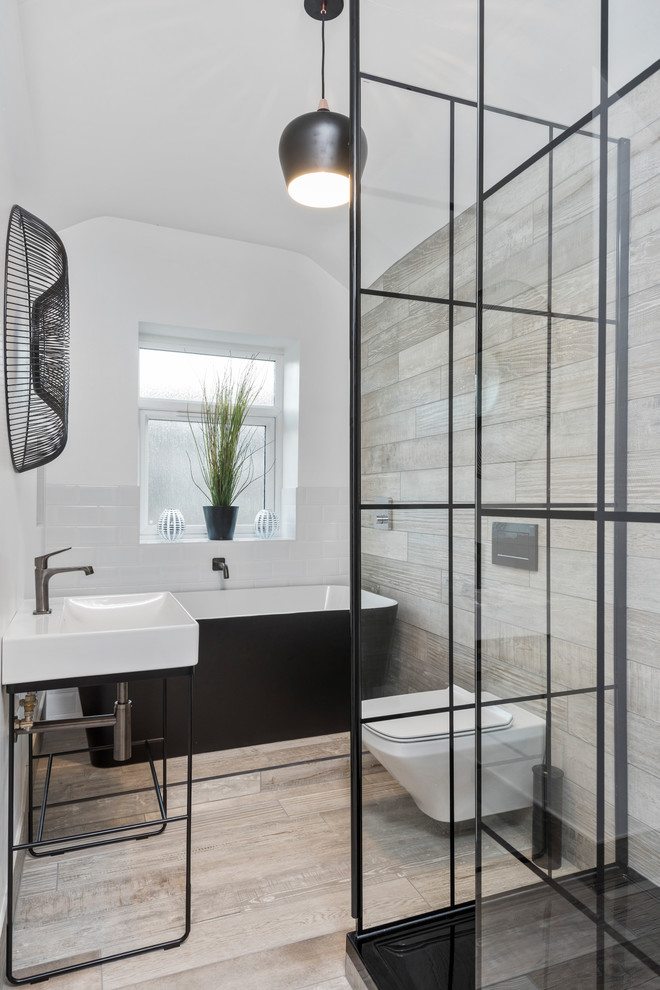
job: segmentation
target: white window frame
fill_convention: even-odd
[[[275,393],[273,405],[253,405],[245,425],[265,426],[267,449],[272,453],[267,462],[272,465],[265,476],[266,508],[272,508],[276,513],[281,514],[283,421],[284,352],[278,349],[265,349],[257,345],[251,348],[249,341],[236,345],[226,341],[194,338],[183,335],[154,335],[140,332],[138,348],[239,358],[255,358],[275,362]],[[155,540],[157,536],[157,523],[148,523],[148,452],[147,433],[149,421],[158,420],[182,422],[199,421],[201,414],[201,401],[143,397],[138,397],[140,455],[139,462],[140,502],[140,534],[142,540]],[[249,538],[254,536],[254,520],[241,520],[240,513],[234,537]],[[186,524],[184,539],[206,540],[206,530],[203,524]]]

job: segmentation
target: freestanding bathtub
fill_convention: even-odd
[[[318,585],[174,593],[180,602],[199,623],[199,660],[194,677],[193,752],[200,753],[348,730],[350,717],[350,636],[348,587]],[[128,688],[133,705],[133,739],[155,738],[161,735],[162,688],[161,681],[133,681]],[[386,661],[398,603],[368,592],[362,592],[363,622],[372,655]],[[186,752],[176,684],[168,689],[168,756]],[[81,688],[81,698],[85,714],[111,712],[114,699],[113,687]],[[105,742],[105,729],[94,730],[94,746]],[[135,760],[144,759],[143,749],[136,748]],[[98,762],[110,762],[105,756],[96,758]]]
[[[376,758],[409,793],[422,812],[441,822],[450,822],[449,739],[449,712],[385,719],[363,724],[363,742]],[[482,707],[482,815],[490,815],[532,806],[533,784],[532,765],[544,762],[545,720],[513,704]],[[454,685],[454,704],[474,706],[454,712],[454,814],[456,822],[475,818],[475,695]],[[442,690],[414,693],[363,701],[363,719],[448,707],[449,703],[449,688]],[[495,696],[483,692],[483,700],[496,701]]]

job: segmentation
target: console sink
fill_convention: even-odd
[[[2,640],[2,683],[23,685],[82,677],[135,673],[193,666],[198,660],[198,624],[169,591],[137,594],[62,598],[51,600],[51,615],[33,615],[31,602],[16,613]]]

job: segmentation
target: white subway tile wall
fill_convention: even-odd
[[[62,575],[50,588],[53,597],[76,593],[91,594],[131,593],[146,590],[202,590],[225,587],[236,588],[323,583],[349,584],[349,524],[348,491],[347,487],[329,487],[285,489],[282,496],[282,537],[273,540],[239,539],[223,544],[204,540],[169,543],[140,543],[139,518],[139,490],[137,486],[111,486],[101,487],[46,484],[44,546],[47,551],[71,546],[66,562],[92,564],[95,574],[87,578],[81,572]],[[211,558],[223,554],[227,557],[231,577],[226,581],[211,569]]]

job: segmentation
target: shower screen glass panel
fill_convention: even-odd
[[[525,45],[539,60],[515,107],[549,121],[544,145],[495,188],[483,188],[483,310],[478,312],[479,363],[477,447],[483,451],[478,480],[477,666],[481,730],[478,744],[477,987],[575,985],[610,990],[653,984],[658,978],[658,841],[651,805],[660,800],[659,778],[647,759],[659,744],[653,615],[658,611],[655,579],[658,465],[654,462],[658,431],[653,411],[660,391],[660,355],[655,351],[658,270],[650,215],[657,206],[658,73],[646,73],[612,103],[599,101],[642,67],[626,49],[625,36],[654,22],[648,11],[619,35],[612,28],[621,14],[614,3],[609,28],[615,85],[593,88],[589,75],[597,64],[601,30],[599,6],[566,17],[572,28],[561,51],[545,37],[542,44],[576,86],[572,95],[561,85],[543,100],[538,33],[528,33]],[[486,5],[485,104],[501,99],[510,73],[500,41],[502,29]],[[486,717],[504,700],[525,740],[506,750]],[[517,771],[522,807],[505,814],[493,813],[492,798]],[[485,125],[485,177],[498,151]],[[528,27],[540,9],[521,14],[514,31]]]
[[[449,207],[450,167],[446,144],[449,128],[450,107],[448,101],[367,80],[362,85],[362,126],[370,145],[362,180],[362,287],[447,299],[449,294]]]
[[[660,608],[657,590],[660,573],[660,319],[658,236],[660,113],[660,15],[653,0],[604,0],[457,4],[451,16],[445,4],[361,2],[362,123],[371,147],[357,209],[361,360],[355,382],[359,424],[356,582],[396,602],[394,626],[375,631],[361,618],[359,741],[363,746],[355,846],[357,937],[365,946],[399,922],[452,926],[466,904],[476,906],[476,982],[477,990],[549,990],[563,985],[608,990],[654,987],[660,978],[660,773]],[[479,56],[474,27],[477,8],[483,18],[484,49]],[[432,756],[420,771],[413,750]]]

